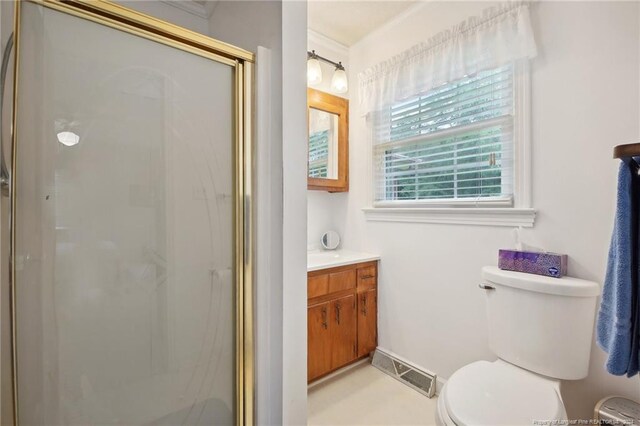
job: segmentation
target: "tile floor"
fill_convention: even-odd
[[[435,425],[436,397],[430,399],[366,363],[362,364],[343,374],[311,388],[308,395],[308,425]]]

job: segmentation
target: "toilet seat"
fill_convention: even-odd
[[[447,382],[440,395],[439,408],[446,412],[439,415],[459,426],[474,425],[531,425],[534,420],[566,420],[566,412],[559,396],[559,388],[557,382],[545,378],[500,360],[494,362],[480,361],[469,364],[455,372]]]

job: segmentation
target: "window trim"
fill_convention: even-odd
[[[375,207],[362,209],[367,221],[384,222],[398,222],[421,223],[478,225],[491,226],[524,227],[533,227],[537,211],[531,208],[498,208],[456,207],[432,208],[413,208],[399,207],[387,208]]]
[[[459,200],[427,200],[375,201],[375,173],[372,143],[367,143],[369,172],[369,206],[362,209],[367,221],[395,222],[434,223],[533,227],[535,221],[536,211],[531,205],[531,88],[530,65],[528,60],[521,60],[514,64],[514,103],[513,136],[514,134],[513,196],[501,198],[479,198]],[[369,137],[373,138],[372,129]]]

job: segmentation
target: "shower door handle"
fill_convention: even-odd
[[[4,137],[4,126],[1,125],[3,116],[4,106],[4,97],[6,82],[6,78],[9,62],[9,60],[13,46],[13,40],[14,34],[11,33],[3,52],[2,61],[0,71],[0,190],[2,195],[9,196],[10,177],[10,173],[6,163]],[[10,132],[14,132],[12,128]]]

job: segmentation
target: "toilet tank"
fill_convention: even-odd
[[[524,273],[500,270],[496,267],[484,267],[482,271],[483,287],[493,287],[485,290],[487,306],[489,345],[491,349],[499,358],[526,369],[552,378],[574,380],[581,379],[587,376],[593,335],[597,296],[599,292],[599,285],[594,282],[569,277],[555,278]]]

